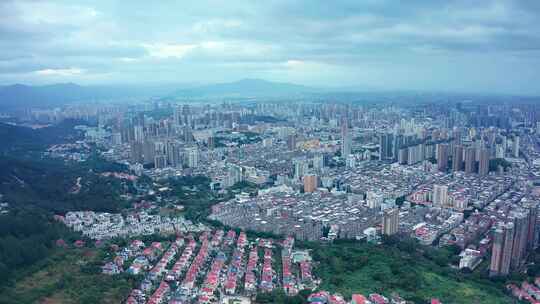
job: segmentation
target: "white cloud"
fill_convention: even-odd
[[[172,44],[156,43],[154,44],[145,44],[141,45],[148,51],[148,53],[151,57],[162,58],[182,58],[197,46],[193,44]]]
[[[62,76],[62,77],[79,75],[85,73],[85,70],[78,68],[68,68],[66,69],[44,69],[35,71],[35,74],[42,76]]]
[[[118,59],[122,62],[124,62],[129,63],[138,61],[140,59],[129,57],[123,57]]]
[[[91,7],[72,5],[62,5],[44,2],[26,2],[22,1],[17,3],[17,7],[21,13],[20,15],[21,19],[24,23],[36,25],[48,24],[69,25],[78,25],[87,24],[93,22],[100,14],[97,10]]]
[[[206,34],[214,32],[219,32],[225,29],[232,29],[240,27],[243,23],[239,20],[233,19],[214,19],[209,21],[197,22],[195,23],[192,28],[194,32],[201,34]]]
[[[289,68],[297,68],[301,67],[305,65],[304,61],[298,60],[289,60],[285,62],[285,66]]]

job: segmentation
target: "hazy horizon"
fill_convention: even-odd
[[[540,1],[408,1],[406,5],[398,5],[392,1],[370,1],[321,3],[276,1],[266,3],[206,1],[153,5],[144,2],[76,1],[4,1],[0,3],[0,32],[3,38],[0,42],[0,84],[5,85],[17,83],[36,85],[73,82],[81,85],[186,84],[198,85],[233,82],[242,79],[251,78],[325,88],[355,88],[371,90],[405,90],[530,95],[540,95],[540,88],[536,85],[540,79]]]

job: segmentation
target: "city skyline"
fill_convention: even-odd
[[[0,261],[0,303],[251,304],[481,304],[540,303],[540,26],[540,0],[445,0],[231,1],[0,0]]]
[[[0,28],[4,38],[0,55],[0,83],[44,84],[73,82],[85,85],[163,83],[198,84],[221,83],[246,78],[257,78],[327,88],[353,88],[361,90],[406,90],[499,93],[525,95],[540,94],[539,89],[534,84],[540,79],[538,49],[540,45],[539,31],[535,25],[539,20],[539,5],[534,1],[455,1],[409,2],[405,5],[397,5],[387,1],[339,2],[331,5],[323,4],[276,2],[265,3],[219,2],[202,2],[161,6],[132,1],[128,7],[116,2],[54,1],[49,2],[5,1],[0,4],[3,16]]]

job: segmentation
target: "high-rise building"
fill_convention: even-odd
[[[412,165],[420,162],[424,160],[425,158],[425,145],[423,144],[417,144],[419,145],[414,145],[407,148],[408,152],[407,159],[407,163],[408,165]]]
[[[382,222],[383,234],[388,235],[392,235],[397,233],[399,229],[399,209],[395,208],[390,208],[383,211],[383,217]]]
[[[498,143],[500,144],[496,144],[495,149],[495,158],[504,158],[505,154],[505,150],[502,144]]]
[[[476,167],[475,162],[476,149],[474,147],[470,146],[465,149],[465,172],[469,174],[475,173],[476,169],[474,168]]]
[[[141,143],[145,140],[145,136],[143,126],[139,125],[135,125],[137,126],[134,126],[134,140]]]
[[[437,144],[437,167],[439,171],[445,171],[448,169],[449,151],[449,145],[447,144]]]
[[[134,132],[134,128],[130,125],[126,125],[121,128],[122,143],[129,143],[133,142],[135,137]]]
[[[176,107],[174,110],[173,117],[173,123],[178,126],[180,126],[182,123],[182,109],[180,107]]]
[[[436,145],[434,144],[427,144],[425,145],[424,146],[424,159],[429,159],[436,158]]]
[[[356,161],[356,157],[352,154],[346,158],[345,163],[347,168],[356,168],[357,163]]]
[[[493,232],[493,242],[491,259],[490,266],[489,270],[490,276],[495,276],[500,275],[501,268],[502,262],[502,258],[504,243],[504,239],[505,235],[504,231],[502,227],[497,227]]]
[[[349,156],[352,152],[352,141],[350,133],[346,133],[342,139],[341,148],[341,153],[343,158],[345,158]]]
[[[183,164],[183,155],[181,147],[179,143],[175,142],[167,142],[166,148],[167,162],[170,166],[177,168],[181,168]]]
[[[304,175],[303,180],[304,188],[304,192],[309,193],[314,192],[317,188],[317,176],[314,174],[306,174],[308,175]]]
[[[389,133],[383,133],[385,134],[381,134],[380,138],[379,147],[379,160],[384,160],[393,159],[393,150],[392,146],[393,142],[393,134]]]
[[[154,167],[158,169],[166,168],[167,166],[167,156],[163,154],[156,154],[154,158]]]
[[[197,148],[195,147],[191,148],[186,149],[187,159],[187,163],[188,167],[193,168],[194,168],[198,167],[199,157],[199,152]]]
[[[352,140],[348,126],[348,124],[347,120],[342,121],[341,130],[341,156],[346,159],[349,154],[350,156],[352,149]]]
[[[511,266],[513,269],[517,268],[522,265],[526,257],[527,244],[527,240],[529,227],[528,218],[529,220],[528,212],[524,210],[523,212],[519,211],[512,214],[514,221],[514,243],[512,247],[512,255]]]
[[[143,160],[144,164],[150,164],[154,163],[155,151],[155,146],[154,141],[148,139],[144,141],[143,146]]]
[[[485,148],[481,148],[483,149],[480,149],[479,166],[478,173],[479,175],[484,176],[488,174],[489,170],[489,150]]]
[[[184,137],[184,141],[187,143],[189,143],[193,142],[193,134],[191,129],[190,126],[186,125],[184,128],[183,133]]]
[[[314,171],[319,173],[323,171],[324,167],[324,157],[322,154],[318,154],[314,156],[312,160],[313,168]]]
[[[289,151],[293,151],[296,150],[296,135],[292,134],[287,136],[287,146]]]
[[[274,141],[273,142],[273,138],[264,138],[262,141],[263,147],[270,147],[272,146]]]
[[[519,156],[520,136],[514,136],[514,139],[512,143],[512,149],[513,157],[518,158]]]
[[[529,250],[533,250],[537,248],[538,244],[537,222],[538,212],[538,206],[537,202],[530,202],[526,204],[526,206],[529,212],[528,213],[529,217],[528,224],[529,222],[527,241],[527,249]]]
[[[244,180],[244,177],[242,167],[235,164],[229,164],[228,169],[228,174],[227,179],[228,177],[227,183],[229,187],[235,185],[235,184]]]
[[[404,147],[405,143],[405,137],[401,134],[397,134],[399,135],[394,136],[393,143],[393,155],[394,161],[398,161],[399,155],[400,150]]]
[[[499,223],[493,233],[493,240],[492,255],[490,267],[490,276],[501,275],[508,275],[511,269],[519,269],[523,264],[526,259],[528,250],[532,249],[529,244],[529,240],[534,237],[529,234],[531,227],[530,216],[531,218],[530,209],[521,209],[511,211],[508,218],[509,221],[505,223]]]
[[[501,262],[501,266],[499,272],[500,275],[505,275],[509,274],[510,270],[511,263],[513,250],[514,236],[514,224],[512,222],[504,224],[504,240],[502,254]]]
[[[293,161],[295,167],[294,170],[294,178],[297,180],[301,180],[304,175],[306,174],[309,169],[309,164],[305,158],[298,158]]]
[[[444,185],[434,185],[433,188],[433,196],[432,200],[433,202],[433,206],[438,207],[442,207],[447,205],[448,199],[448,186]]]
[[[112,145],[121,145],[122,143],[122,134],[119,132],[115,132],[111,134],[111,141]]]
[[[368,207],[372,209],[376,209],[380,208],[384,200],[384,195],[381,193],[376,192],[372,191],[367,191],[366,194],[366,200]]]
[[[130,157],[132,162],[137,163],[142,163],[144,159],[143,158],[143,144],[140,142],[131,142],[130,147]]]
[[[208,149],[214,149],[215,147],[215,138],[214,136],[210,136],[209,138],[208,136]]]
[[[463,166],[463,146],[459,145],[455,145],[453,148],[452,155],[452,171],[456,172],[457,171],[461,171]]]

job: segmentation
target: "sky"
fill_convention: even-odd
[[[64,82],[84,84],[206,83],[229,82],[244,78],[256,78],[321,87],[352,88],[371,90],[409,90],[502,93],[530,95],[540,94],[540,0],[430,0],[262,1],[167,1],[125,1],[103,0],[81,1],[27,1],[1,0],[0,5],[0,83],[46,84]]]

